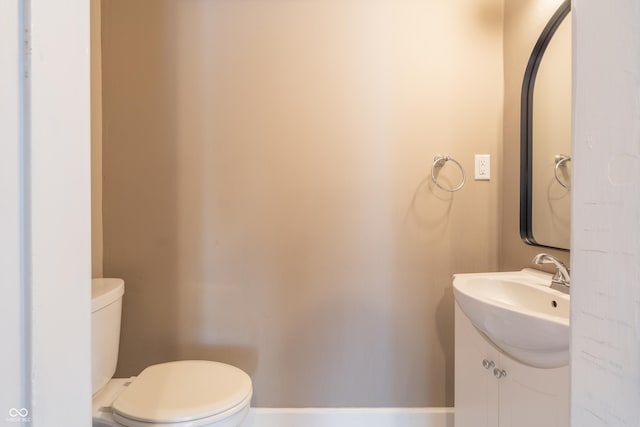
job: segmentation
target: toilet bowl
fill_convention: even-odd
[[[93,427],[236,427],[240,425],[248,412],[252,395],[252,386],[250,377],[238,368],[218,362],[199,360],[184,360],[152,365],[144,369],[138,376],[126,379],[112,379],[117,361],[122,296],[124,292],[124,282],[120,279],[92,279],[92,337]]]

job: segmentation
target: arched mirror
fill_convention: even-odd
[[[520,231],[522,239],[529,244],[570,250],[571,177],[571,20],[566,18],[570,11],[570,0],[565,0],[545,27],[534,48],[528,63],[523,82],[521,106],[521,184],[520,207]]]

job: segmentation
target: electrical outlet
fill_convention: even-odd
[[[490,180],[490,154],[475,154],[475,172],[474,176],[475,180]]]

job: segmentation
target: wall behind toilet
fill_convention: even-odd
[[[90,58],[91,78],[91,190],[92,258],[92,277],[103,277],[103,239],[102,206],[103,199],[102,190],[102,74],[101,29],[101,0],[90,0],[90,33],[91,43],[90,47],[91,53]]]
[[[126,283],[118,376],[134,375],[149,364],[176,359],[203,358],[233,363],[251,374],[255,389],[254,405],[275,407],[362,406],[453,406],[453,273],[495,270],[498,265],[498,221],[502,118],[502,1],[314,0],[299,2],[284,0],[103,0],[102,14],[104,275],[123,277]],[[434,187],[428,179],[435,154],[451,154],[465,166],[468,184],[453,196]],[[473,181],[474,153],[492,153],[492,181]],[[455,185],[459,175],[450,163],[442,170],[442,182]]]

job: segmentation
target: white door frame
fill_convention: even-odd
[[[9,418],[21,418],[27,409],[26,381],[27,347],[24,320],[27,308],[25,299],[24,240],[24,226],[23,219],[24,197],[23,185],[24,169],[22,147],[23,124],[22,119],[22,103],[23,93],[20,75],[23,70],[22,56],[20,51],[21,15],[19,0],[5,0],[0,3],[0,92],[0,164],[0,279],[2,294],[0,301],[0,342],[3,349],[0,353],[0,377],[7,386],[0,387],[0,426]]]
[[[90,182],[90,143],[89,0],[67,0],[63,2],[47,0],[1,0],[0,5],[0,199],[0,276],[3,292],[0,304],[0,337],[3,349],[0,353],[0,372],[3,380],[0,389],[0,425],[52,426],[57,425],[84,427],[90,424],[91,401],[90,356],[90,289],[91,267]]]

